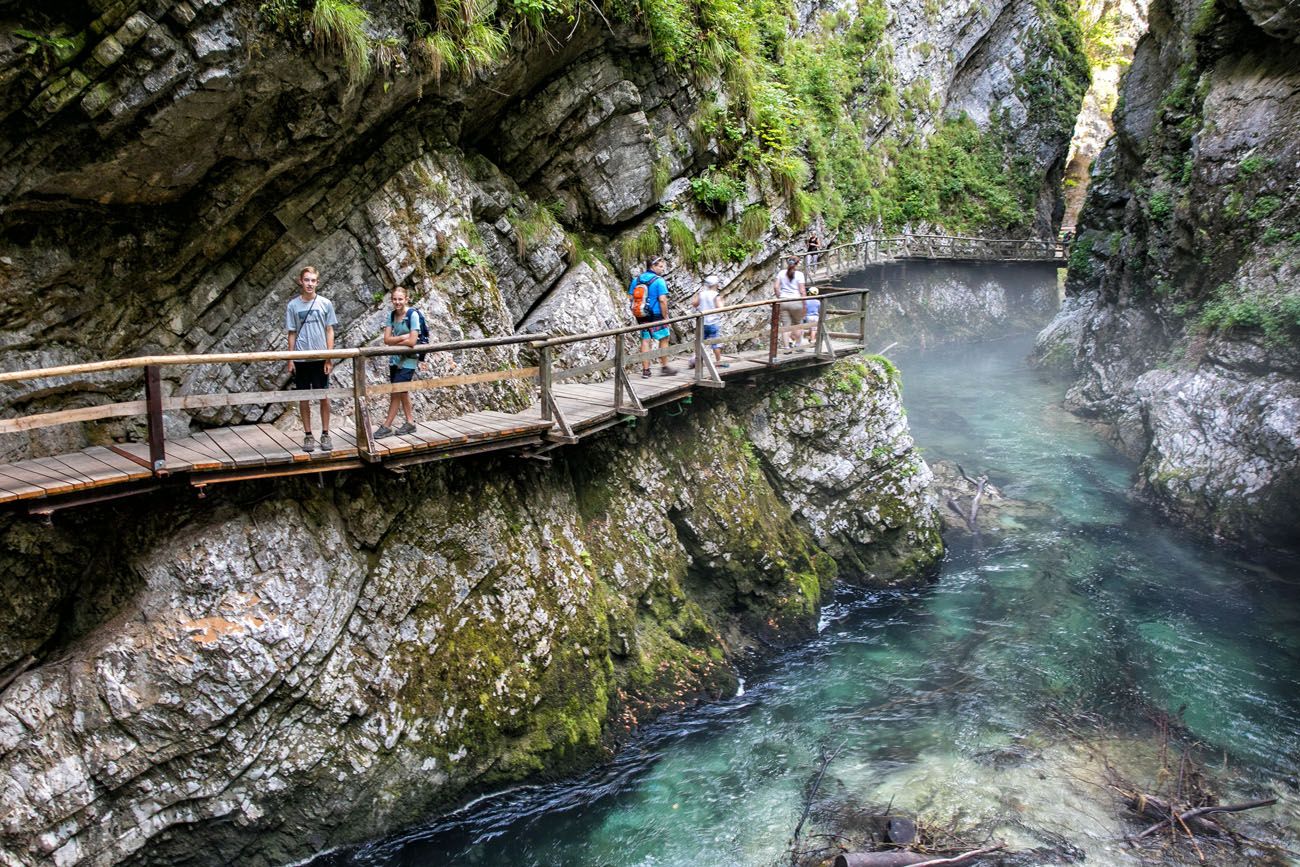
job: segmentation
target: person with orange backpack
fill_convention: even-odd
[[[668,290],[663,275],[667,270],[667,262],[663,256],[655,256],[648,261],[646,271],[634,278],[628,288],[631,304],[632,313],[637,323],[647,326],[640,331],[642,354],[651,351],[656,340],[661,350],[668,348],[670,330],[667,325],[656,325],[667,318],[668,308]],[[677,372],[668,362],[668,355],[660,356],[661,374],[669,377]],[[650,378],[650,360],[646,357],[642,362],[642,377]]]

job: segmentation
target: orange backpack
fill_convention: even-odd
[[[650,273],[650,281],[645,279],[646,273],[634,279],[628,291],[631,298],[631,308],[634,318],[640,321],[648,315],[647,303],[648,287],[658,276]]]

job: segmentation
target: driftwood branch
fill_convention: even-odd
[[[970,860],[1003,849],[1005,844],[999,843],[994,845],[984,847],[955,856],[946,858],[935,859],[918,863],[912,867],[956,867],[956,865],[965,864]]]
[[[792,837],[790,846],[792,867],[797,864],[798,854],[798,843],[804,826],[828,768],[843,746],[842,744],[833,751],[823,754],[820,768],[806,798],[803,810]]]
[[[1169,825],[1175,819],[1187,829],[1190,836],[1191,832],[1186,825],[1206,816],[1221,813],[1234,813],[1272,805],[1277,803],[1277,797],[1273,797],[1239,804],[1200,807],[1167,817],[1129,839],[1134,841],[1144,838]]]
[[[837,857],[833,867],[958,867],[982,856],[1002,849],[1005,845],[1000,843],[950,857],[933,858],[932,856],[919,853],[903,851],[893,851],[843,854]]]

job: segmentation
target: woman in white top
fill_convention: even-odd
[[[787,268],[778,274],[775,287],[776,296],[786,300],[781,303],[781,320],[791,326],[798,326],[803,324],[806,313],[806,306],[804,300],[806,293],[806,281],[803,272],[797,270],[798,258],[792,256],[787,259]],[[803,329],[796,328],[790,332],[790,337],[786,342],[787,348],[798,347],[798,351],[802,351]]]

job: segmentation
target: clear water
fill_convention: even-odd
[[[1300,597],[1294,561],[1264,568],[1200,546],[1148,519],[1127,493],[1133,468],[1060,407],[1060,387],[1039,381],[1025,363],[1030,337],[900,356],[909,420],[928,457],[956,459],[972,474],[985,473],[1010,496],[1047,505],[1047,514],[980,540],[952,543],[936,584],[907,596],[843,591],[827,609],[819,638],[754,672],[742,697],[661,722],[608,766],[568,784],[518,790],[479,803],[423,829],[319,860],[321,864],[410,865],[550,865],[642,867],[788,864],[787,845],[822,753],[835,750],[808,832],[825,831],[835,809],[892,804],[931,820],[983,825],[1021,849],[1065,839],[1087,854],[1087,864],[1143,864],[1116,839],[1132,828],[1119,821],[1094,751],[1098,748],[1137,779],[1154,769],[1153,715],[1181,713],[1186,727],[1214,756],[1225,794],[1254,795],[1268,787],[1292,801],[1300,749]],[[1284,804],[1249,827],[1294,840],[1295,807]],[[1074,719],[1074,737],[1053,720]],[[1092,722],[1078,733],[1080,713]]]

